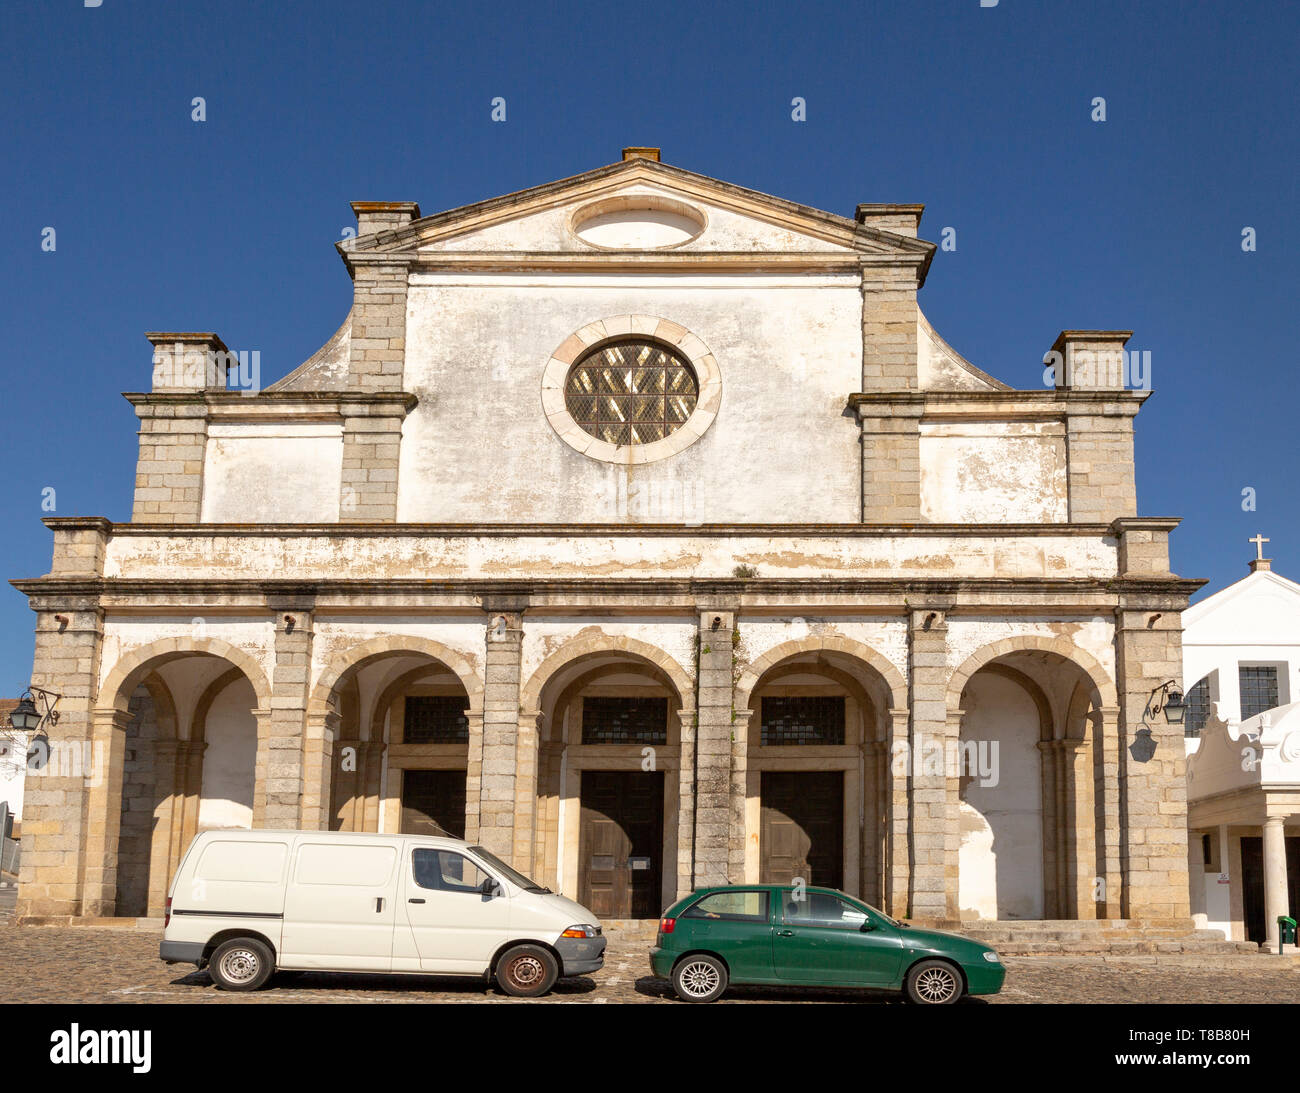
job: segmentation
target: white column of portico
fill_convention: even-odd
[[[1265,921],[1268,947],[1275,948],[1278,942],[1278,916],[1289,915],[1287,867],[1283,816],[1267,816],[1264,822],[1262,846],[1263,858]]]

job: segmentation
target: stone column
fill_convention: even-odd
[[[1065,868],[1063,849],[1065,820],[1062,814],[1063,782],[1059,753],[1061,740],[1041,740],[1036,744],[1040,754],[1040,798],[1042,805],[1042,829],[1043,883],[1044,891],[1043,918],[1056,919],[1067,917],[1064,912]]]
[[[466,776],[466,794],[465,839],[473,844],[479,842],[481,825],[480,820],[481,811],[483,764],[483,736],[484,716],[482,711],[469,710],[466,715],[468,724],[468,738]]]
[[[43,726],[51,744],[50,758],[41,771],[29,771],[26,778],[19,887],[15,913],[18,920],[83,914],[82,873],[88,832],[82,802],[86,789],[83,765],[95,758],[88,754],[92,736],[92,716],[97,692],[103,632],[102,612],[91,597],[51,601],[35,596],[31,602],[37,614],[32,684],[60,694],[57,724]],[[56,561],[61,536],[56,530]]]
[[[1186,842],[1187,806],[1183,727],[1168,724],[1163,714],[1147,715],[1153,691],[1169,680],[1181,679],[1182,666],[1180,614],[1166,603],[1146,607],[1132,602],[1116,611],[1116,648],[1121,714],[1120,725],[1119,784],[1121,792],[1121,860],[1124,867],[1123,916],[1147,920],[1174,920],[1180,925],[1190,922]]]
[[[308,756],[306,720],[313,628],[313,611],[311,601],[298,598],[270,599],[269,604],[275,616],[275,660],[271,685],[272,693],[269,717],[259,719],[259,732],[255,805],[254,826],[275,829],[297,829],[304,820],[305,780]],[[329,757],[318,741],[310,750],[312,768],[318,780],[311,788],[311,826],[318,826],[320,814],[320,763]]]
[[[1283,815],[1270,815],[1264,820],[1262,845],[1264,882],[1264,909],[1267,944],[1274,952],[1278,944],[1279,934],[1277,917],[1291,914],[1289,907],[1287,866]]]
[[[949,757],[955,754],[958,728],[945,706],[949,673],[946,652],[946,605],[916,606],[909,611],[909,667],[912,708],[911,735],[911,832],[912,854],[911,915],[933,919],[957,919],[958,915],[958,857],[960,846],[960,826],[957,820],[958,771],[947,769]]]
[[[117,868],[124,770],[126,731],[132,719],[128,711],[110,707],[94,711],[90,754],[91,764],[84,779],[88,817],[84,853],[82,914],[89,917],[115,915]]]
[[[1094,813],[1094,843],[1095,873],[1093,884],[1098,890],[1090,898],[1098,918],[1117,918],[1122,915],[1123,877],[1121,846],[1121,811],[1119,780],[1120,758],[1119,729],[1120,707],[1102,707],[1091,712]]]
[[[154,742],[155,791],[158,801],[154,816],[154,828],[151,842],[149,870],[148,915],[154,918],[162,914],[172,871],[179,860],[173,856],[173,844],[177,841],[175,829],[178,825],[181,802],[178,781],[178,758],[182,741],[175,738],[164,738]]]
[[[695,773],[697,726],[697,711],[692,707],[679,710],[680,739],[679,758],[678,830],[676,874],[676,896],[680,898],[690,893],[694,887],[695,821],[696,802]]]
[[[733,755],[733,637],[735,621],[734,611],[715,609],[699,612],[698,718],[695,745],[695,769],[694,882],[696,887],[730,883],[731,847],[737,812],[732,775]],[[739,794],[739,825],[743,833],[744,785]]]
[[[890,708],[887,726],[889,736],[887,741],[888,753],[883,757],[882,799],[886,801],[886,828],[884,842],[885,861],[880,886],[885,900],[883,910],[896,917],[909,916],[912,870],[911,837],[911,709]]]
[[[1066,859],[1065,911],[1068,917],[1083,920],[1096,919],[1097,905],[1093,893],[1097,867],[1095,843],[1095,807],[1093,793],[1093,763],[1090,744],[1087,740],[1068,739],[1060,742],[1059,762],[1065,774],[1064,826]]]
[[[530,858],[517,859],[515,833],[521,794],[535,796],[535,731],[524,740],[520,740],[520,678],[521,672],[523,603],[495,604],[484,601],[487,611],[483,720],[481,738],[481,772],[478,803],[479,819],[478,839],[482,845],[505,860],[526,869]],[[520,826],[531,841],[531,808]],[[526,768],[517,778],[516,771],[521,758],[526,760]]]

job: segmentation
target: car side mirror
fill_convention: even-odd
[[[869,918],[863,922],[860,928],[860,932],[870,932],[876,930],[876,926]]]

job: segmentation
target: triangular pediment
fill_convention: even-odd
[[[769,254],[910,260],[924,266],[935,249],[932,243],[865,225],[841,216],[647,159],[632,159],[544,185],[418,219],[400,229],[359,237],[340,245],[346,255],[392,254],[418,258],[463,255],[520,254],[600,255],[622,251],[639,254]]]
[[[1261,571],[1252,574],[1191,606],[1183,613],[1184,645],[1284,642],[1300,644],[1300,585],[1271,571]]]

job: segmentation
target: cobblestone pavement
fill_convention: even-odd
[[[457,1002],[519,1003],[478,982],[440,978],[301,973],[277,976],[271,988],[247,995],[217,991],[206,974],[186,965],[166,965],[157,960],[158,933],[150,929],[53,928],[13,927],[0,915],[0,997],[18,1002],[99,1003],[203,1003],[235,1005],[283,1003],[424,1003]],[[1300,1003],[1300,963],[1262,956],[1186,957],[1043,957],[1007,957],[1008,977],[1002,993],[989,1000],[992,1004],[1089,1002],[1094,1003]],[[649,976],[645,940],[613,934],[605,967],[597,974],[561,981],[549,998],[528,1004],[657,1002],[673,1000],[667,985]],[[726,997],[727,1002],[840,1002],[897,1003],[896,995],[878,992],[737,988]],[[984,1005],[985,1000],[969,1000],[963,1004]]]

